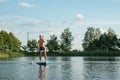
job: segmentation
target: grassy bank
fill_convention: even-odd
[[[47,56],[91,56],[89,57],[98,56],[106,56],[110,57],[115,56],[120,56],[120,51],[81,51],[77,52],[68,52],[58,53],[60,52],[52,53],[48,53],[47,51]],[[5,58],[14,57],[27,56],[39,56],[39,53],[33,53],[25,52],[27,53],[21,52],[0,52],[0,58]]]
[[[51,52],[53,53],[48,53],[47,51],[47,56],[120,56],[120,51],[81,51],[77,52],[62,52],[64,53],[54,52],[55,53]],[[35,56],[35,53],[25,53],[25,56]],[[39,53],[36,53],[36,56],[39,56]]]
[[[49,53],[46,55],[51,56],[120,56],[120,51],[83,51],[79,52],[71,52],[57,53]]]
[[[4,58],[17,57],[24,56],[24,54],[19,52],[0,52],[0,58]]]

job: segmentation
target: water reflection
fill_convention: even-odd
[[[120,58],[110,57],[84,57],[84,61],[118,61],[119,59]]]
[[[84,71],[85,75],[84,73],[84,79],[87,80],[119,80],[120,79],[119,75],[120,67],[119,68],[120,64],[117,62],[115,61],[118,60],[117,58],[113,57],[91,57],[93,58],[89,57],[85,57],[84,60]]]
[[[70,78],[72,77],[72,75],[71,71],[72,71],[71,67],[72,69],[71,58],[72,57],[53,57],[55,58],[54,61],[52,61],[54,59],[49,58],[51,59],[50,60],[53,62],[50,62],[52,63],[48,65],[47,70],[47,79],[50,80],[74,80]]]
[[[72,80],[72,75],[71,70],[72,72],[71,65],[71,58],[69,57],[63,57],[62,56],[61,61],[65,62],[64,61],[66,62],[62,64],[61,67],[61,80]]]
[[[39,79],[42,80],[46,80],[46,69],[47,65],[40,65],[39,68]]]
[[[52,64],[44,65],[37,65],[35,62],[37,62],[39,59],[39,57],[35,57],[35,59],[33,64],[27,64],[31,61],[31,57],[23,57],[21,58],[5,59],[0,59],[0,80],[120,80],[120,57],[48,57],[48,59],[51,63]]]

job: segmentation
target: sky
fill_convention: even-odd
[[[120,37],[120,9],[119,11],[120,5],[120,0],[0,0],[0,30],[4,30],[8,32],[13,32],[16,37],[22,42],[22,45],[26,45],[27,40],[30,39],[38,39],[39,34],[43,34],[45,36],[46,40],[50,39],[50,35],[55,34],[59,38],[64,29],[69,28],[70,32],[71,31],[74,38],[73,42],[72,43],[72,49],[77,49],[82,50],[82,45],[81,45],[84,38],[84,35],[87,30],[88,27],[101,28],[99,29],[103,32],[106,32],[110,26],[113,30],[114,30],[118,37]],[[29,33],[28,37],[27,38],[27,33]]]

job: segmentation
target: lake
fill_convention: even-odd
[[[35,63],[39,61],[39,57],[35,57],[33,61],[33,64],[31,64],[32,57],[20,57],[18,58],[12,58],[4,59],[0,59],[0,80],[120,80],[120,58],[118,57],[48,57],[48,61],[52,62],[51,63],[45,66],[41,65],[43,66],[36,65],[38,64]],[[43,59],[44,61],[44,58]]]

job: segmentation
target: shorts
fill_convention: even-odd
[[[45,50],[45,47],[40,47],[40,50]]]

